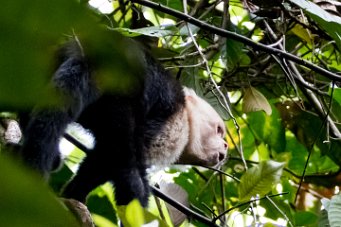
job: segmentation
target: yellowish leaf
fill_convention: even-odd
[[[246,89],[243,100],[243,104],[242,109],[243,107],[243,112],[247,113],[250,112],[254,112],[262,110],[268,115],[271,115],[272,111],[272,109],[268,101],[260,91],[253,87],[250,87]]]
[[[296,24],[291,30],[294,34],[306,42],[311,45],[313,44],[314,36],[308,32],[309,31],[302,26],[303,25]]]
[[[129,227],[139,227],[143,225],[145,221],[144,218],[144,212],[142,207],[137,199],[133,199],[128,205],[124,206],[119,206],[118,209],[118,213],[122,222],[124,226]]]

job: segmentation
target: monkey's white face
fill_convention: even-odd
[[[184,164],[198,164],[202,165],[213,166],[224,160],[226,156],[228,146],[224,138],[226,134],[225,126],[223,121],[215,110],[205,101],[196,95],[193,90],[185,88],[186,102],[186,109],[188,113],[189,127],[189,141],[184,151],[181,155],[177,163]]]

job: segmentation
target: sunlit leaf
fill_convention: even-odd
[[[251,168],[247,170],[241,178],[241,181],[239,185],[239,199],[242,201],[247,201],[252,197],[259,196],[261,197],[267,194],[271,189],[274,184],[278,182],[282,174],[284,163],[281,163],[270,160],[271,161],[266,161],[262,162],[258,165]]]
[[[120,206],[118,209],[120,215],[119,215],[124,226],[131,227],[138,227],[142,226],[145,222],[143,209],[138,200],[134,199],[136,200],[132,200],[128,205],[124,206]]]
[[[291,30],[293,33],[309,44],[312,44],[313,37],[312,36],[308,31],[308,30],[303,27],[302,25],[298,24],[296,24]]]
[[[88,195],[86,204],[91,213],[96,214],[108,220],[113,223],[118,223],[118,219],[117,214],[116,205],[114,201],[114,194],[113,187],[111,183],[106,183],[106,184],[99,186]],[[94,219],[95,224],[97,225],[97,219]]]
[[[259,92],[256,88],[252,87],[250,87],[246,89],[243,100],[243,112],[247,113],[249,112],[253,112],[262,110],[264,111],[269,115],[271,115],[272,111],[271,107],[268,101],[261,92]]]
[[[92,217],[94,221],[95,224],[96,222],[96,226],[99,227],[117,227],[117,225],[116,225],[109,220],[102,216],[96,214],[92,214]]]

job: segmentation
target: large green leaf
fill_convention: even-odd
[[[248,201],[252,197],[259,196],[263,196],[267,194],[271,190],[273,185],[278,182],[282,174],[284,163],[281,163],[270,160],[271,161],[266,161],[262,162],[258,165],[251,168],[247,170],[243,176],[241,177],[241,181],[239,185],[239,197],[240,201]]]
[[[34,0],[28,3],[22,0],[10,1],[0,8],[0,25],[2,34],[0,38],[0,107],[7,110],[11,107],[15,109],[29,107],[38,104],[53,104],[57,103],[50,81],[55,67],[55,52],[60,41],[76,34],[80,40],[85,53],[92,63],[93,68],[96,72],[96,82],[101,89],[119,89],[124,90],[128,88],[132,89],[138,75],[143,71],[140,67],[141,55],[137,53],[137,45],[115,32],[104,29],[95,23],[89,12],[76,1],[64,0],[54,0],[50,1]]]
[[[47,185],[29,170],[13,162],[13,160],[3,155],[0,156],[0,180],[1,184],[0,191],[0,225],[4,227],[33,227],[58,226],[62,227],[67,226],[79,226],[74,217],[67,210],[48,188]]]
[[[63,34],[69,33],[72,27],[76,28],[83,23],[88,23],[88,18],[76,1],[62,0],[54,0],[50,1],[38,0],[33,0],[28,3],[22,0],[10,1],[0,7],[0,25],[1,29],[0,44],[0,103],[4,106],[11,106],[16,105],[25,106],[40,102],[51,102],[51,93],[46,90],[46,85],[50,78],[51,72],[53,45],[57,44]]]
[[[296,135],[299,141],[309,148],[314,142],[320,150],[322,155],[328,155],[336,164],[340,165],[341,161],[341,153],[339,152],[341,148],[341,142],[337,140],[331,140],[327,143],[325,142],[328,134],[326,128],[320,126],[324,123],[319,117],[307,112],[300,112],[294,119],[295,124],[297,124],[298,128]]]
[[[300,7],[305,10],[305,11],[319,27],[327,32],[333,39],[336,43],[340,50],[341,48],[341,18],[332,14],[331,14],[312,2],[311,1],[303,0],[289,0],[294,3]]]
[[[318,220],[318,216],[315,214],[311,212],[305,211],[299,211],[295,213],[295,222],[296,226],[310,226],[316,224],[316,223]]]
[[[126,220],[130,225],[128,226],[137,227],[142,226],[144,223],[144,218],[143,209],[138,200],[133,200],[127,205],[126,210]]]
[[[284,152],[286,145],[285,134],[285,130],[282,124],[280,114],[276,108],[272,108],[272,113],[270,116],[265,114],[263,111],[254,112],[248,113],[248,120],[250,127],[258,140],[262,141],[268,145],[272,149],[277,152]]]
[[[230,39],[226,39],[225,46],[224,45],[225,50],[222,54],[222,56],[226,58],[226,66],[228,71],[231,71],[236,68],[244,62],[242,61],[244,57],[248,55],[244,54],[243,53],[243,47],[244,47],[243,43]]]

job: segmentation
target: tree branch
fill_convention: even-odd
[[[310,62],[300,58],[287,52],[270,47],[260,43],[257,43],[250,39],[233,32],[222,29],[211,25],[176,10],[163,6],[163,5],[146,0],[131,0],[131,2],[140,4],[168,14],[182,20],[197,26],[203,29],[224,37],[233,39],[237,41],[241,42],[254,48],[277,56],[283,58],[290,60],[296,63],[304,66],[332,80],[341,82],[341,76],[333,73]]]
[[[186,215],[199,221],[210,226],[218,227],[218,225],[217,225],[209,219],[191,210],[175,200],[161,192],[160,190],[153,186],[150,186],[153,194],[166,202],[174,207],[178,210]],[[91,151],[79,141],[76,139],[71,135],[65,132],[64,137],[64,138],[86,153],[90,153]]]
[[[154,195],[162,199],[166,202],[174,207],[189,217],[191,217],[209,226],[212,226],[217,227],[219,226],[214,223],[215,222],[199,214],[194,212],[180,203],[161,192],[160,190],[153,186],[151,186],[152,192]]]

